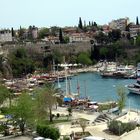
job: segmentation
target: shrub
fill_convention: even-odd
[[[58,140],[59,136],[60,138],[60,133],[58,129],[56,128],[45,125],[38,125],[37,128],[37,133],[41,136],[46,138],[50,138],[54,140]]]
[[[70,138],[66,136],[64,136],[63,140],[70,140]]]
[[[59,118],[60,116],[59,112],[58,114],[57,112],[56,117]]]
[[[119,121],[114,120],[108,123],[108,128],[112,133],[117,135],[121,135],[126,132],[128,132],[135,129],[136,127],[136,123],[135,122],[123,123]]]

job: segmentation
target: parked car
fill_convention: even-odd
[[[89,136],[82,139],[83,140],[107,140],[105,138],[92,136]]]
[[[52,139],[41,137],[35,137],[37,138],[33,138],[33,140],[52,140]]]

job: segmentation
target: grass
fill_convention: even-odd
[[[75,137],[79,139],[80,138],[90,136],[92,135],[90,133],[86,131],[86,133],[85,131],[83,135],[83,132],[75,132]]]
[[[108,110],[117,106],[118,105],[113,103],[109,103],[107,104],[99,105],[99,111]]]
[[[53,122],[49,122],[49,120],[46,120],[45,123],[49,125],[52,124],[62,123],[69,122],[72,120],[68,119],[68,117],[58,117],[60,118],[55,119],[57,118],[53,119]]]

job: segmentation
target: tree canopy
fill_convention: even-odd
[[[78,27],[81,29],[83,29],[83,25],[81,17],[80,16],[79,21]]]
[[[37,112],[36,113],[38,114],[38,118],[39,122],[42,118],[46,119],[45,118],[48,114],[50,122],[54,121],[53,120],[52,113],[52,109],[53,107],[56,103],[55,90],[54,86],[49,84],[50,85],[46,85],[41,88],[42,89],[37,90],[36,101],[36,105],[37,109],[36,110]]]
[[[41,28],[43,29],[39,30],[39,38],[42,39],[48,35],[49,31],[49,29],[47,28]]]
[[[31,97],[32,96],[30,96],[26,93],[22,93],[18,99],[12,107],[11,107],[10,111],[19,126],[22,133],[23,135],[25,130],[25,125],[27,126],[31,124],[33,124],[34,120],[34,118],[33,105],[34,105],[32,100]]]
[[[81,53],[79,54],[77,59],[78,63],[80,63],[84,65],[91,65],[92,63],[92,62],[89,55],[86,53]]]
[[[14,77],[23,77],[21,76],[25,75],[29,73],[32,73],[35,69],[34,62],[32,60],[28,55],[26,49],[23,48],[19,48],[15,50],[9,55],[10,64],[12,68],[12,73]]]

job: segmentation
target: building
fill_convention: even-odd
[[[140,25],[130,24],[129,28],[130,36],[131,37],[136,37],[139,33],[140,35]]]
[[[29,26],[28,33],[28,38],[35,39],[39,38],[38,37],[38,28],[34,26]]]
[[[32,37],[33,39],[37,39],[38,37],[38,28],[34,26],[32,28]]]
[[[104,25],[103,24],[102,29],[105,34],[108,34],[110,30],[110,27],[108,25]]]
[[[90,39],[86,34],[82,33],[72,33],[74,34],[70,34],[69,37],[69,41],[70,43],[79,42],[89,42],[90,40]]]
[[[8,42],[12,41],[12,32],[9,30],[0,30],[0,42]]]
[[[72,34],[77,32],[77,28],[75,27],[67,27],[63,29],[64,34],[68,35],[66,34]]]
[[[112,29],[118,29],[122,31],[126,30],[126,28],[129,23],[129,19],[127,16],[126,18],[122,18],[115,20],[111,21],[109,24],[109,28]]]

